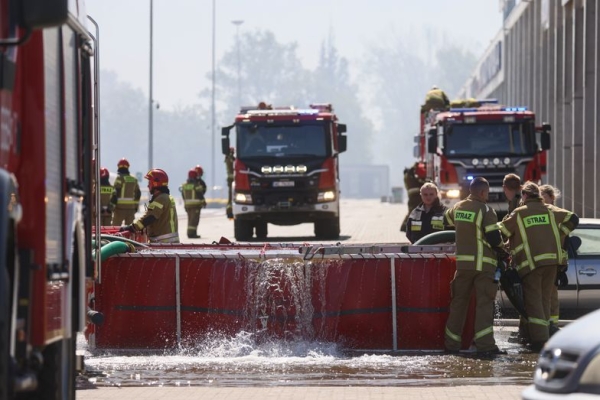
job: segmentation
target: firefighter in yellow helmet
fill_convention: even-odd
[[[179,243],[178,226],[178,220],[175,201],[171,195],[168,186],[168,175],[161,169],[152,169],[144,176],[148,181],[148,187],[151,197],[146,211],[143,216],[137,219],[130,225],[122,227],[120,231],[128,231],[132,232],[141,231],[146,228],[148,237],[150,243]]]
[[[458,352],[461,347],[463,330],[473,290],[476,296],[476,306],[474,326],[475,335],[474,339],[477,352],[483,354],[505,354],[496,345],[493,331],[494,305],[498,284],[495,280],[495,272],[498,266],[498,254],[507,259],[507,254],[502,250],[503,241],[497,225],[498,220],[495,211],[486,204],[489,193],[489,184],[487,180],[478,176],[470,183],[470,195],[446,211],[445,215],[448,225],[454,225],[456,229],[456,272],[451,284],[451,297],[450,311],[445,330],[445,346],[448,352]]]
[[[421,112],[425,113],[433,109],[436,110],[445,110],[450,106],[450,102],[447,96],[444,91],[440,89],[435,85],[426,93],[425,103],[421,106]]]
[[[225,160],[227,176],[228,196],[228,200],[226,208],[226,215],[228,219],[233,219],[232,203],[232,187],[234,179],[234,171],[235,153],[235,149],[232,147],[229,148],[229,153],[225,156]]]
[[[538,185],[532,182],[526,182],[522,188],[523,205],[517,208],[505,219],[499,225],[503,235],[508,239],[513,261],[523,282],[523,294],[527,316],[527,324],[530,349],[539,352],[549,337],[550,313],[552,291],[556,279],[558,266],[563,262],[563,241],[564,235],[568,235],[578,225],[579,219],[577,215],[569,211],[557,207],[544,204]]]
[[[124,223],[125,225],[133,223],[135,215],[139,208],[141,193],[137,179],[130,175],[129,169],[130,165],[127,159],[123,158],[118,162],[118,175],[114,183],[114,194],[111,201],[115,204],[112,226],[120,226]]]
[[[101,226],[111,226],[112,224],[113,215],[112,215],[115,205],[112,201],[114,198],[114,188],[111,184],[109,180],[110,173],[107,168],[104,167],[100,169],[100,207],[101,211],[100,215],[101,219]]]
[[[182,194],[184,205],[188,218],[187,234],[188,238],[201,238],[197,233],[197,228],[200,220],[201,208],[206,207],[206,203],[204,196],[206,189],[202,179],[198,177],[197,168],[191,168],[188,173],[188,179],[179,189]]]

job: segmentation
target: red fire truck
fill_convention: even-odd
[[[230,152],[230,130],[236,126],[236,160],[234,166],[233,212],[235,238],[240,241],[249,240],[255,230],[257,238],[265,238],[267,234],[267,224],[292,225],[303,223],[314,223],[315,236],[324,239],[335,239],[339,237],[340,231],[338,155],[346,150],[346,125],[338,123],[331,104],[312,104],[308,109],[298,109],[294,107],[272,107],[262,103],[255,107],[244,107],[236,117],[234,125],[222,128],[222,149],[225,156]]]
[[[85,27],[87,17],[81,0],[0,0],[0,398],[75,399],[75,373],[79,365],[75,353],[76,335],[83,330],[86,320],[85,285],[93,270],[91,245],[92,209],[93,156],[95,127],[93,89],[93,38]]]
[[[485,177],[490,183],[489,204],[500,214],[506,213],[507,207],[503,192],[502,183],[504,176],[509,173],[516,173],[522,180],[539,182],[546,173],[546,152],[550,147],[550,125],[545,123],[540,126],[535,126],[535,114],[524,107],[506,107],[498,105],[495,100],[481,100],[479,107],[461,108],[452,108],[447,111],[432,110],[421,114],[421,130],[416,138],[415,157],[426,164],[427,179],[439,186],[442,203],[448,207],[468,195],[470,181],[475,177]]]

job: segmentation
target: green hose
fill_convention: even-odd
[[[431,245],[449,243],[455,243],[456,237],[454,230],[447,230],[445,231],[435,232],[425,236],[420,239],[413,244],[415,245]]]
[[[115,241],[102,246],[100,250],[101,263],[111,256],[128,252],[131,250],[130,246],[126,243],[119,241]],[[94,251],[93,256],[95,260],[96,255]]]

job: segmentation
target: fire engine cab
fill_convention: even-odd
[[[469,182],[475,177],[484,177],[490,182],[490,192],[488,204],[501,214],[507,211],[502,185],[504,176],[509,173],[515,173],[524,181],[540,182],[546,171],[546,152],[550,147],[550,124],[535,127],[535,114],[524,107],[506,107],[498,105],[496,100],[479,100],[480,106],[469,108],[452,108],[448,111],[432,110],[421,114],[421,131],[416,138],[415,157],[426,164],[426,178],[438,185],[443,205],[450,206],[469,195]]]
[[[314,223],[314,232],[317,237],[325,239],[337,239],[340,232],[338,155],[346,150],[346,125],[339,123],[330,104],[313,104],[307,109],[288,107],[275,108],[260,102],[259,107],[244,107],[236,117],[234,125],[222,128],[222,151],[226,156],[230,150],[230,130],[235,127],[236,158],[234,168],[233,202],[234,232],[237,240],[249,240],[255,231],[258,238],[267,237],[267,223],[279,225],[294,225],[302,223]]]

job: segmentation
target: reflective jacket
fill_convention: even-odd
[[[406,236],[412,244],[430,233],[437,232],[444,230],[444,214],[447,208],[445,206],[441,205],[439,199],[436,199],[430,210],[427,212],[423,203],[419,204],[410,214],[408,218],[406,230]]]
[[[553,206],[546,205],[541,198],[528,198],[523,206],[517,208],[503,221],[499,225],[503,235],[509,239],[510,251],[520,276],[524,275],[536,268],[551,265],[558,265],[564,262],[562,249],[564,238],[578,225],[578,217],[572,212]]]
[[[133,222],[133,226],[138,230],[142,230],[147,227],[147,234],[150,242],[159,243],[179,243],[178,230],[178,220],[175,202],[174,198],[163,191],[153,195],[143,216]]]
[[[190,179],[180,187],[184,203],[185,208],[201,208],[205,206],[206,202],[204,198],[204,193],[206,192],[206,188],[203,180],[192,180]]]
[[[115,194],[114,202],[117,208],[126,209],[138,209],[141,193],[137,179],[129,174],[119,174],[115,180],[114,184]]]
[[[105,185],[106,184],[101,184],[100,189],[100,204],[102,212],[112,212],[115,206],[115,205],[112,201],[114,194],[114,190],[113,186],[109,184]]]
[[[456,226],[456,253],[457,269],[465,269],[481,271],[494,271],[497,264],[497,256],[494,248],[501,245],[502,241],[497,224],[498,220],[495,211],[482,200],[470,194],[466,199],[457,203],[445,213],[447,224]]]

